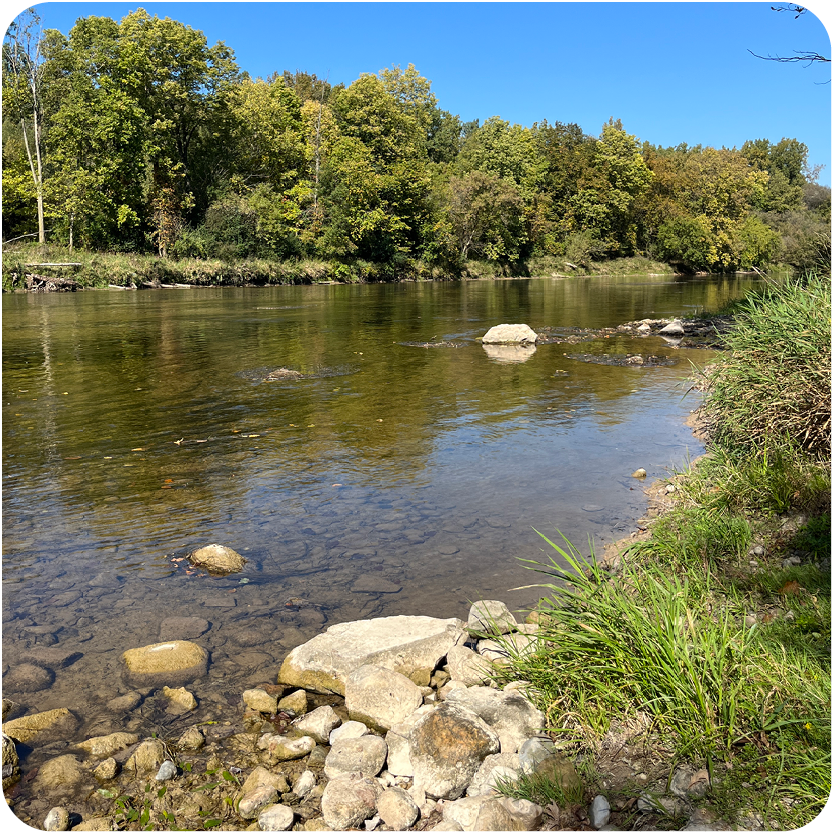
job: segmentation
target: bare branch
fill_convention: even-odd
[[[788,4],[777,6],[771,6],[771,10],[778,12],[786,12],[795,13],[794,19],[796,19],[808,10],[804,7],[794,3],[786,3]]]
[[[809,66],[810,64],[818,62],[825,63],[831,63],[831,58],[823,56],[816,52],[797,52],[792,56],[788,57],[767,55],[767,56],[758,55],[750,50],[746,50],[755,57],[760,59],[784,63],[804,63]]]

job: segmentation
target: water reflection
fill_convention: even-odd
[[[642,466],[654,477],[699,451],[682,420],[695,401],[682,400],[689,361],[660,339],[614,338],[582,343],[581,351],[597,355],[651,354],[671,364],[643,367],[573,361],[559,343],[526,348],[521,363],[492,355],[475,340],[494,324],[520,320],[536,327],[602,327],[646,317],[676,316],[744,294],[752,281],[726,278],[707,281],[549,280],[454,284],[298,287],[4,297],[3,406],[4,661],[13,665],[46,641],[83,653],[43,691],[22,693],[32,708],[50,708],[112,698],[122,650],[157,640],[172,612],[212,623],[199,640],[213,654],[205,690],[272,673],[287,650],[335,621],[402,613],[462,616],[469,600],[502,597],[516,609],[534,604],[538,591],[509,591],[534,579],[516,560],[543,554],[533,527],[553,536],[560,529],[581,547],[590,535],[600,544],[631,530],[645,502],[629,473]],[[243,576],[210,578],[171,559],[186,548],[212,542],[230,545],[250,559]],[[263,382],[276,367],[296,370],[302,377]]]

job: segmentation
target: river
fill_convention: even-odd
[[[630,533],[645,509],[645,495],[631,473],[640,466],[655,480],[703,451],[683,421],[698,399],[684,395],[691,365],[708,361],[709,351],[678,349],[658,337],[579,339],[579,328],[602,328],[637,319],[690,315],[745,293],[755,281],[746,277],[676,278],[660,277],[506,281],[11,295],[3,296],[3,672],[29,662],[35,648],[64,649],[67,665],[54,662],[47,681],[19,684],[4,693],[34,712],[66,705],[80,718],[79,737],[119,730],[146,731],[154,716],[145,711],[115,718],[103,705],[126,689],[120,677],[122,651],[170,637],[168,617],[197,617],[211,626],[198,640],[212,654],[208,675],[190,687],[202,703],[238,698],[242,687],[274,677],[287,651],[336,622],[398,613],[465,617],[471,600],[499,597],[516,610],[533,606],[542,591],[512,589],[539,580],[521,560],[546,558],[546,546],[534,530],[570,538],[583,552]],[[493,324],[524,322],[555,337],[518,362],[500,361],[475,340]],[[209,577],[177,559],[194,546],[215,542],[231,546],[249,559],[243,574]],[[657,357],[656,366],[631,367],[585,360],[629,354]],[[285,366],[304,377],[266,382],[267,373]]]

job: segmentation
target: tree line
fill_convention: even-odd
[[[595,137],[577,125],[543,120],[527,128],[496,117],[468,122],[440,107],[428,81],[411,65],[364,74],[347,86],[298,70],[254,79],[237,67],[233,53],[222,41],[211,46],[201,31],[139,9],[119,21],[93,16],[78,19],[68,35],[41,29],[35,11],[26,12],[11,25],[3,44],[3,240],[30,237],[96,250],[152,252],[161,257],[302,259],[382,263],[396,269],[416,260],[458,272],[472,258],[519,269],[533,256],[552,256],[585,266],[594,260],[642,255],[692,270],[736,270],[782,262],[803,270],[830,261],[830,189],[816,184],[817,172],[807,169],[807,147],[796,139],[746,141],[741,148],[663,147],[640,141],[612,118]]]

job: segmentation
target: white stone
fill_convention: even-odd
[[[298,731],[313,738],[317,743],[324,744],[328,743],[331,733],[341,723],[341,719],[329,705],[324,705],[307,714],[301,718],[294,720],[293,724]]]
[[[350,720],[345,722],[340,726],[332,730],[329,736],[329,745],[333,745],[336,740],[361,737],[370,733],[367,725],[359,721]]]
[[[406,830],[412,826],[419,817],[419,808],[409,793],[398,787],[390,787],[384,791],[377,801],[377,810],[381,819],[390,830]]]
[[[494,600],[482,600],[474,603],[470,609],[467,624],[469,631],[477,633],[500,634],[508,633],[516,628],[517,622],[514,616],[502,601]]]
[[[502,324],[490,328],[483,337],[482,344],[522,344],[526,343],[533,344],[537,341],[538,336],[527,324]]]
[[[45,819],[44,824],[44,830],[49,831],[65,831],[69,830],[70,819],[68,811],[62,807],[55,807],[50,810]]]
[[[339,739],[333,745],[325,760],[324,772],[328,779],[333,779],[345,774],[358,773],[364,776],[375,777],[383,768],[387,754],[387,745],[383,739],[374,735],[368,735],[358,738]]]
[[[307,768],[299,777],[293,786],[293,792],[301,798],[305,797],[315,787],[316,781],[315,774]]]
[[[324,790],[321,801],[321,808],[324,821],[331,830],[345,830],[356,827],[366,819],[372,817],[375,813],[376,803],[383,789],[374,779],[353,774],[339,777],[328,782]]]
[[[590,809],[590,823],[593,828],[598,830],[605,826],[610,818],[611,811],[610,804],[604,795],[596,795],[592,802]]]
[[[294,819],[294,812],[290,807],[280,804],[276,804],[267,807],[261,811],[257,818],[257,823],[260,830],[265,831],[280,831],[289,830],[292,826]]]

